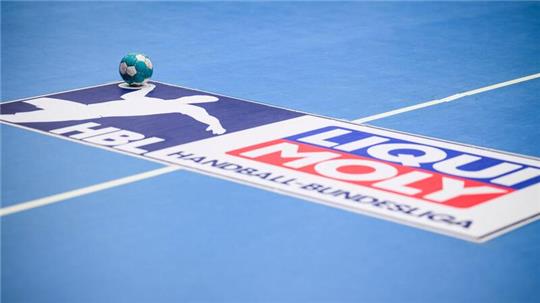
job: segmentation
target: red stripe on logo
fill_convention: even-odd
[[[355,155],[287,140],[280,139],[227,152],[227,154],[255,161],[269,164],[349,183],[370,187],[374,189],[396,193],[420,199],[424,201],[461,208],[468,208],[480,204],[509,193],[514,190],[472,180],[456,177],[421,169]]]

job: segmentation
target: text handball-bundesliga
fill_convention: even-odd
[[[125,56],[121,60],[119,68],[119,72],[124,81],[128,84],[132,86],[140,86],[144,84],[152,76],[153,70],[153,66],[151,61],[149,57],[143,54],[137,53],[130,53]]]

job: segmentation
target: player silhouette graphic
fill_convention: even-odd
[[[99,118],[112,117],[142,116],[164,114],[177,113],[188,116],[208,126],[206,130],[211,132],[215,135],[219,135],[226,132],[218,119],[210,114],[203,108],[192,104],[215,102],[219,100],[217,97],[206,95],[196,95],[181,97],[176,99],[166,100],[147,96],[156,86],[152,84],[148,85],[138,90],[121,95],[122,100],[117,100],[91,104],[84,104],[66,100],[45,97],[24,101],[41,109],[41,110],[11,114],[0,115],[0,119],[10,122],[17,123],[48,122],[52,122],[95,119]]]

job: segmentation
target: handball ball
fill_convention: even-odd
[[[139,86],[144,84],[152,76],[153,70],[153,66],[151,61],[146,55],[138,53],[130,53],[123,57],[120,63],[119,70],[120,74],[124,81],[130,85],[135,86]]]

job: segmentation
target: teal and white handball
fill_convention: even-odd
[[[151,61],[146,55],[138,53],[130,53],[123,57],[120,63],[119,70],[121,76],[125,82],[132,86],[137,86],[144,85],[152,75],[153,71],[153,66]]]

